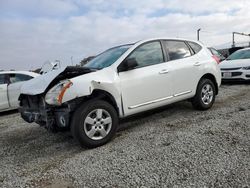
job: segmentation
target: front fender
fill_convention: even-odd
[[[81,97],[88,96],[92,94],[94,90],[102,90],[107,92],[111,94],[115,100],[117,105],[119,109],[123,109],[120,107],[122,106],[121,101],[121,96],[119,86],[119,80],[117,74],[110,68],[106,68],[106,69],[84,75],[83,75],[70,79],[72,83],[73,83],[71,87],[67,89],[63,97],[62,103]]]

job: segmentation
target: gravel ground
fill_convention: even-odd
[[[20,118],[18,113],[1,113],[0,120],[0,187],[87,187],[250,187],[250,85],[223,85],[212,109],[205,112],[193,110],[190,102],[181,102],[122,121],[120,130],[111,142],[101,147],[94,149],[82,149],[72,138],[69,133],[50,133],[35,124],[27,124]]]

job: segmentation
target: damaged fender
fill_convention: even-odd
[[[101,70],[84,75],[83,75],[69,79],[72,83],[71,88],[67,89],[63,97],[62,102],[63,103],[67,102],[80,97],[88,96],[92,94],[94,90],[102,90],[111,94],[114,98],[119,109],[119,114],[122,115],[121,100],[121,95],[119,91],[119,87],[118,76],[112,69],[111,71],[109,67],[105,69]]]

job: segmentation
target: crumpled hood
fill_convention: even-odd
[[[220,63],[219,66],[219,67],[223,69],[224,68],[237,68],[250,66],[250,59],[241,59],[237,60],[226,60]]]
[[[65,67],[57,70],[51,71],[46,74],[39,76],[28,81],[24,83],[21,89],[21,94],[34,95],[40,94],[44,92],[51,82],[62,72],[67,68]]]
[[[24,83],[21,89],[21,94],[34,95],[36,95],[44,93],[48,87],[52,84],[53,85],[57,84],[60,80],[68,79],[81,75],[95,71],[88,68],[82,67],[77,67],[69,66],[67,67],[66,67],[51,71],[43,75],[39,76]]]

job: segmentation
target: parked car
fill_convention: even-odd
[[[250,80],[250,48],[244,48],[246,49],[241,49],[237,51],[232,54],[224,61],[218,66],[220,67],[222,74],[222,79],[225,81],[233,81]]]
[[[20,98],[20,111],[22,118],[28,122],[35,122],[51,130],[70,129],[74,137],[79,141],[81,145],[89,147],[96,147],[104,144],[110,140],[114,135],[118,126],[119,118],[122,118],[179,101],[190,99],[194,107],[201,110],[206,110],[212,107],[221,82],[221,74],[218,66],[215,60],[211,57],[211,53],[200,42],[178,39],[158,38],[154,39],[145,40],[132,44],[121,45],[107,50],[96,57],[82,67],[69,67],[53,71],[27,82],[22,88]]]
[[[226,59],[223,55],[214,48],[210,47],[207,49],[209,49],[213,56],[216,60],[218,64],[224,60]]]
[[[0,111],[4,111],[13,109],[17,109],[19,107],[19,103],[18,98],[20,94],[20,89],[25,80],[26,81],[38,76],[40,74],[32,73],[34,72],[22,71],[1,71],[0,74]]]

